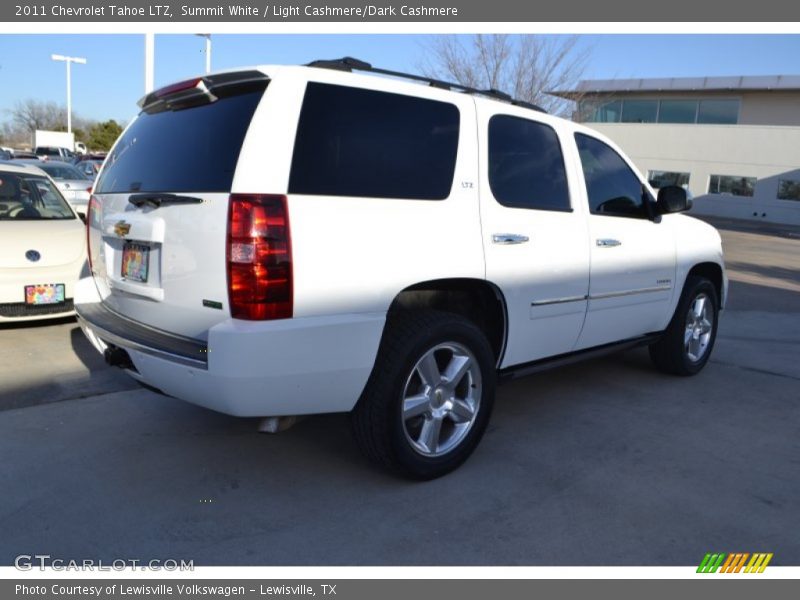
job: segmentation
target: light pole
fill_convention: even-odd
[[[154,33],[145,33],[145,94],[149,94],[154,89],[154,64],[155,48]]]
[[[211,71],[211,34],[194,34],[198,36],[206,39],[205,47],[206,61],[205,68],[205,72],[208,73]]]
[[[68,133],[72,133],[71,124],[71,63],[86,64],[87,60],[81,57],[72,57],[54,54],[50,55],[52,60],[66,62],[67,95],[67,129]]]

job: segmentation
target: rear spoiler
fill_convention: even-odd
[[[265,89],[270,77],[260,71],[250,70],[209,75],[186,80],[160,88],[142,97],[136,104],[146,113],[154,113],[166,110],[178,110],[215,102],[221,97]]]

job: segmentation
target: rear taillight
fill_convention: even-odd
[[[286,196],[235,194],[230,196],[227,242],[228,293],[231,315],[237,319],[260,320],[291,318],[293,313],[292,261],[290,232]]]
[[[99,223],[100,218],[99,201],[94,195],[91,195],[87,207],[86,218],[86,241],[88,260],[90,273],[93,273],[92,262],[91,233],[91,229],[94,222]]]

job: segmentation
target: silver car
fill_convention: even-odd
[[[72,165],[58,161],[25,160],[15,161],[15,163],[24,163],[33,165],[45,171],[54,181],[59,190],[75,211],[85,217],[94,179],[89,177]]]

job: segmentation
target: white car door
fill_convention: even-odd
[[[674,291],[676,258],[674,234],[669,226],[651,218],[646,203],[652,205],[649,193],[630,164],[610,145],[592,136],[579,133],[575,136],[585,182],[586,199],[589,210],[589,243],[591,255],[591,270],[588,308],[585,322],[577,347],[586,348],[636,337],[656,331],[662,326]]]
[[[499,286],[506,300],[509,322],[507,343],[502,368],[572,351],[575,345],[585,316],[588,290],[589,262],[588,233],[585,212],[577,205],[575,191],[582,183],[574,168],[566,169],[562,146],[573,143],[569,134],[565,141],[560,135],[556,121],[528,110],[507,107],[503,114],[497,114],[497,103],[477,100],[480,147],[488,150],[480,155],[481,219],[487,279]]]

